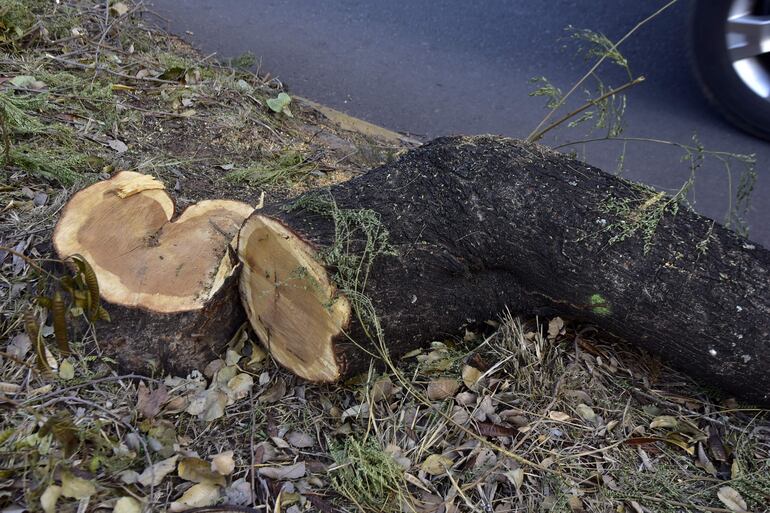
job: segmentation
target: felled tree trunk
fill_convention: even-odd
[[[309,193],[296,201],[255,212],[240,231],[239,255],[245,267],[240,280],[241,295],[253,327],[278,361],[296,374],[314,381],[333,381],[366,370],[379,353],[381,340],[392,357],[453,333],[468,321],[492,319],[506,308],[525,314],[561,315],[581,318],[654,353],[707,384],[723,388],[750,402],[770,404],[770,252],[684,208],[677,210],[670,198],[539,146],[494,137],[442,138],[408,153],[399,160],[322,193]],[[377,244],[377,223],[370,218],[374,212],[394,251]],[[355,258],[364,252],[367,240],[376,254],[371,266]],[[367,229],[344,231],[357,223]]]
[[[77,193],[66,205],[54,232],[53,243],[61,258],[79,254],[91,264],[96,276],[100,294],[112,322],[96,324],[97,340],[104,354],[114,359],[126,370],[147,373],[159,371],[185,372],[203,368],[225,344],[246,319],[239,300],[237,286],[240,266],[230,246],[242,222],[254,209],[243,203],[225,200],[203,201],[188,208],[172,222],[175,206],[161,183],[148,175],[122,171],[109,180],[97,183]]]

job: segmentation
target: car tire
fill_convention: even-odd
[[[749,9],[752,16],[770,18],[770,0],[700,0],[693,2],[690,27],[691,55],[696,74],[705,95],[716,108],[731,122],[747,132],[764,139],[770,140],[770,52],[738,61],[736,58],[741,56],[728,48],[728,18],[739,9]],[[768,89],[768,95],[762,97],[765,85]],[[748,75],[746,71],[748,65],[752,74]],[[736,68],[734,61],[739,62]]]

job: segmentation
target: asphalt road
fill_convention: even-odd
[[[589,67],[566,36],[565,27],[589,28],[616,39],[663,4],[663,0],[618,0],[610,2],[591,0],[554,0],[546,3],[527,0],[431,0],[153,0],[156,11],[168,19],[168,28],[191,41],[204,52],[216,52],[221,59],[251,52],[261,59],[261,69],[279,77],[289,90],[385,127],[427,138],[451,133],[495,133],[524,138],[545,114],[543,98],[528,97],[532,77],[545,76],[565,90]],[[676,6],[643,28],[621,48],[635,73],[645,75],[646,81],[629,92],[625,135],[689,143],[694,133],[707,149],[757,155],[758,176],[748,217],[751,238],[770,248],[770,144],[743,134],[723,121],[704,100],[689,67],[687,41],[689,0],[681,0]],[[690,176],[687,164],[680,161],[681,151],[671,146],[646,143],[626,144],[623,175],[673,192]],[[692,199],[697,210],[719,221],[724,219],[741,170],[734,167],[730,177],[721,161],[706,162],[698,171]],[[607,170],[616,170],[624,145],[616,142],[600,142],[572,147],[591,163]],[[544,140],[549,146],[586,137],[585,129],[565,129]],[[610,67],[604,75],[613,85],[620,85],[622,76]]]

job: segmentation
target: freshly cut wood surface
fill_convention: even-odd
[[[96,272],[103,298],[110,303],[133,307],[141,307],[158,312],[178,312],[202,308],[230,271],[223,258],[227,244],[234,238],[242,221],[254,209],[244,203],[226,200],[202,201],[188,208],[173,223],[174,204],[159,181],[146,175],[125,171],[106,181],[100,182],[76,194],[66,206],[54,233],[54,246],[61,257],[79,253],[90,262]]]
[[[235,237],[243,220],[254,210],[248,204],[227,200],[206,200],[190,206],[174,220],[174,203],[159,180],[147,175],[124,171],[105,181],[99,182],[75,194],[65,207],[54,232],[53,244],[62,258],[78,253],[91,264],[97,276],[100,293],[113,319],[111,326],[101,330],[107,351],[132,370],[146,370],[149,364],[177,369],[191,369],[201,364],[205,354],[232,336],[232,325],[243,318],[237,299],[222,290],[235,284],[239,266],[228,248]],[[209,318],[216,302],[225,299],[236,305],[227,307],[228,314],[219,319]],[[126,316],[132,317],[130,324],[125,325],[120,321]],[[222,315],[222,305],[215,308]],[[177,318],[174,314],[190,314]]]
[[[318,381],[335,381],[340,378],[340,369],[336,360],[334,341],[349,323],[352,308],[347,298],[336,294],[336,290],[313,248],[277,221],[264,216],[255,216],[245,224],[240,234],[239,257],[243,265],[240,283],[241,297],[256,333],[279,361],[303,378]]]

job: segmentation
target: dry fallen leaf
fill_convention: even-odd
[[[465,365],[462,370],[462,378],[465,385],[468,389],[473,389],[481,377],[483,373],[475,367],[469,365]]]
[[[439,454],[432,454],[425,459],[421,465],[421,469],[429,475],[437,476],[446,473],[447,469],[451,467],[453,463],[452,459]]]
[[[234,366],[238,363],[241,358],[241,354],[234,349],[228,348],[226,352],[225,359],[225,364],[228,366]]]
[[[223,416],[228,400],[228,395],[217,388],[213,388],[200,391],[191,398],[190,403],[186,410],[188,414],[197,416],[201,419],[208,422],[212,421]]]
[[[490,422],[477,422],[476,425],[478,433],[484,436],[497,437],[513,436],[517,433],[517,429],[496,425]]]
[[[95,484],[90,480],[85,479],[78,477],[67,471],[62,473],[61,480],[61,495],[68,498],[81,499],[89,497],[96,492]]]
[[[453,396],[457,391],[460,385],[456,379],[448,378],[439,378],[429,383],[427,389],[427,396],[432,401],[438,401],[446,399]]]
[[[223,476],[212,470],[210,463],[200,458],[191,457],[187,458],[182,458],[179,462],[177,470],[178,476],[182,479],[196,483],[209,483],[224,486],[225,480]]]
[[[519,468],[506,472],[505,475],[508,479],[515,487],[517,491],[521,488],[524,478],[524,472],[522,468]]]
[[[164,477],[175,469],[178,458],[175,454],[174,456],[158,462],[145,469],[138,477],[138,482],[144,486],[158,486],[162,481]]]
[[[492,449],[486,448],[481,448],[476,455],[476,459],[473,465],[473,470],[479,471],[484,468],[490,468],[495,465],[497,461],[497,457]]]
[[[49,485],[43,493],[40,498],[41,507],[45,513],[56,513],[56,504],[58,500],[62,493],[62,487],[55,485]]]
[[[66,381],[74,378],[75,370],[73,365],[69,358],[65,358],[61,363],[58,374],[61,379]]]
[[[465,406],[469,406],[475,404],[477,399],[477,395],[471,392],[465,392],[460,393],[455,396],[455,400],[458,405]]]
[[[566,413],[559,411],[551,411],[548,413],[548,417],[552,420],[561,422],[565,422],[569,420],[571,416]]]
[[[31,342],[28,335],[25,333],[21,333],[14,336],[8,344],[6,350],[9,355],[17,360],[23,361],[31,348]]]
[[[290,449],[291,446],[288,442],[281,438],[276,436],[271,437],[271,439],[276,446],[280,449]]]
[[[252,489],[250,483],[244,478],[240,478],[232,483],[229,487],[224,490],[225,498],[225,502],[238,506],[244,506],[252,502]]]
[[[731,511],[737,513],[747,513],[747,504],[738,491],[729,486],[724,486],[718,489],[717,495],[720,501]]]
[[[592,408],[585,404],[581,403],[576,406],[576,410],[579,416],[585,420],[589,422],[594,423],[598,417]]]
[[[576,513],[584,513],[585,511],[584,506],[582,500],[578,496],[574,495],[570,495],[568,499],[568,505],[571,512]]]
[[[251,341],[250,340],[251,350],[251,354],[248,361],[242,366],[247,370],[253,371],[258,368],[261,363],[267,358],[267,353],[262,347],[262,346]],[[262,197],[264,197],[264,190],[262,193]]]
[[[59,363],[54,356],[47,346],[44,346],[43,348],[46,362],[50,368],[54,373],[58,372]]]
[[[235,468],[234,456],[234,452],[231,450],[223,452],[212,457],[211,466],[210,465],[211,470],[222,476],[224,476],[232,474]]]
[[[216,485],[208,483],[200,483],[194,485],[185,491],[181,497],[176,501],[172,502],[169,506],[169,511],[174,512],[180,512],[189,509],[210,506],[214,504],[218,501],[220,488]]]
[[[360,416],[366,416],[369,412],[369,408],[368,404],[358,404],[350,407],[343,411],[341,415],[341,420],[344,421],[348,418],[352,417],[357,418]]]
[[[249,395],[249,393],[254,383],[253,377],[249,374],[241,373],[235,376],[227,382],[227,394],[229,397],[229,403],[231,404],[236,401],[244,398]]]
[[[264,403],[272,403],[276,402],[284,397],[286,393],[286,384],[284,380],[279,378],[274,384],[259,397],[258,401]]]
[[[375,381],[371,388],[370,394],[372,402],[377,402],[389,400],[394,395],[396,388],[389,377],[386,376]]]
[[[564,396],[582,403],[589,405],[593,404],[593,400],[585,391],[581,390],[576,390],[566,389],[562,392]]]
[[[654,418],[650,424],[650,429],[659,428],[669,428],[676,429],[679,423],[675,417],[671,416],[659,416]]]
[[[548,338],[554,339],[561,333],[564,327],[564,321],[560,317],[556,317],[549,321],[548,330]]]
[[[385,453],[390,455],[394,460],[397,463],[407,472],[411,467],[411,460],[403,455],[402,449],[398,446],[394,444],[388,444],[384,450]]]
[[[119,16],[125,15],[129,10],[128,6],[122,2],[116,2],[110,6],[110,10],[114,15]]]
[[[259,474],[264,477],[277,480],[287,480],[298,479],[305,476],[306,472],[306,467],[304,462],[300,462],[292,465],[269,467],[263,467],[259,469]]]
[[[113,513],[142,513],[142,504],[138,500],[133,497],[125,496],[118,499],[115,504],[113,511]]]
[[[122,141],[115,139],[113,140],[109,140],[108,143],[109,146],[118,153],[121,154],[127,151],[128,150],[128,146]]]
[[[165,385],[161,384],[157,389],[151,391],[145,386],[144,382],[140,382],[137,391],[137,402],[136,407],[138,412],[144,417],[150,419],[154,418],[160,411],[163,405],[168,399],[168,391]]]
[[[699,466],[711,475],[711,476],[716,478],[718,476],[718,472],[715,466],[708,457],[705,450],[703,443],[697,443],[697,461],[696,465]]]
[[[307,434],[302,432],[295,431],[290,433],[286,437],[287,442],[292,446],[299,448],[306,448],[314,446],[314,439]]]

